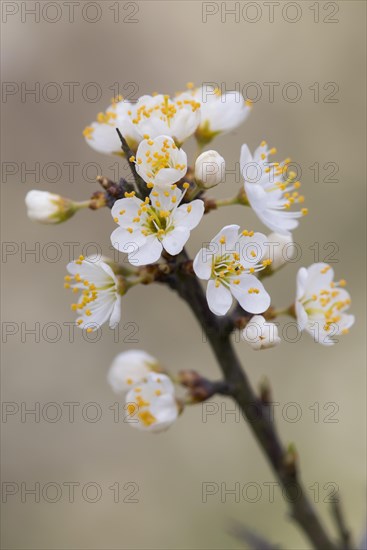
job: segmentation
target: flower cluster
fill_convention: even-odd
[[[157,360],[145,352],[138,350],[131,350],[119,354],[114,360],[108,374],[108,381],[115,392],[125,395],[125,405],[128,416],[128,422],[131,426],[145,431],[160,432],[165,430],[177,419],[180,409],[179,402],[176,397],[174,385],[168,376],[164,374]]]
[[[285,312],[293,316],[301,330],[310,333],[316,342],[326,345],[335,344],[337,336],[346,334],[354,322],[354,316],[347,313],[351,298],[343,287],[346,282],[333,283],[333,270],[327,264],[317,263],[298,271],[296,301],[287,309],[276,310],[261,280],[275,273],[291,259],[289,249],[293,244],[292,231],[298,227],[299,221],[307,212],[296,173],[291,170],[291,159],[275,162],[269,159],[277,152],[263,141],[252,154],[246,143],[241,146],[240,165],[243,183],[234,198],[222,199],[207,198],[207,191],[225,181],[225,160],[217,150],[202,150],[218,135],[231,131],[246,120],[252,105],[236,92],[223,93],[210,84],[195,88],[190,82],[187,90],[172,97],[161,94],[141,96],[135,104],[119,97],[83,131],[87,143],[100,153],[124,155],[132,171],[134,183],[123,180],[115,184],[103,177],[97,178],[103,188],[88,201],[76,202],[45,191],[30,191],[26,197],[29,218],[43,223],[54,224],[67,220],[82,208],[96,209],[109,205],[113,220],[118,226],[111,234],[112,245],[119,252],[127,254],[127,261],[120,265],[105,258],[96,259],[80,257],[68,265],[64,285],[80,296],[71,308],[77,313],[76,324],[91,333],[107,322],[113,329],[120,320],[121,299],[128,289],[141,283],[148,284],[167,276],[165,281],[174,287],[174,280],[183,274],[206,281],[207,315],[221,316],[243,331],[244,340],[255,350],[271,348],[280,343],[277,326],[271,320]],[[125,393],[131,424],[143,430],[161,431],[174,422],[180,410],[172,381],[162,370],[156,360],[143,351],[121,353],[112,365],[108,378],[115,391]],[[250,206],[258,218],[272,233],[267,235],[232,224],[217,228],[217,234],[210,240],[208,235],[203,235],[203,245],[191,262],[183,249],[205,214],[228,205]],[[190,162],[182,146],[191,136],[195,138],[199,149],[198,155]],[[230,313],[234,300],[238,303]]]

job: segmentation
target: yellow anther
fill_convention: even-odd
[[[83,136],[88,139],[92,139],[92,138],[94,131],[94,127],[90,126],[88,126],[84,129],[83,134]]]
[[[130,416],[133,415],[138,408],[135,404],[131,403],[130,402],[127,406],[127,411]]]
[[[138,416],[141,421],[145,426],[149,426],[155,423],[156,422],[156,418],[152,415],[150,411],[146,410],[139,413]]]

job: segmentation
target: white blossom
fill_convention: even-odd
[[[146,95],[139,98],[136,104],[133,105],[129,112],[130,119],[136,131],[142,138],[153,139],[161,135],[169,136],[173,138],[178,146],[194,133],[200,121],[200,103],[193,98],[170,98],[169,95],[158,94],[154,96]]]
[[[91,332],[97,330],[105,323],[109,321],[109,325],[112,329],[116,327],[120,321],[121,295],[124,289],[116,276],[110,266],[101,260],[96,260],[80,256],[78,260],[74,260],[67,265],[67,271],[70,273],[65,278],[64,288],[70,288],[75,293],[81,292],[79,302],[71,304],[72,310],[78,313],[76,324],[82,329],[86,328],[87,332]]]
[[[297,292],[295,305],[295,309],[298,323],[300,330],[305,330],[312,335],[316,342],[326,345],[331,345],[335,343],[335,336],[342,335],[348,333],[349,329],[354,323],[355,319],[354,315],[345,313],[351,302],[349,293],[343,288],[346,284],[344,280],[334,283],[334,273],[332,268],[328,264],[322,263],[316,263],[307,268],[302,267],[298,272],[297,279]]]
[[[129,416],[128,424],[143,431],[160,432],[166,430],[177,419],[179,411],[175,395],[174,387],[170,379],[165,374],[150,373],[144,378],[142,382],[132,388],[126,395],[126,405]]]
[[[251,107],[251,101],[245,101],[242,95],[237,91],[230,91],[222,94],[220,89],[212,85],[206,84],[199,88],[194,88],[182,93],[179,97],[180,101],[189,98],[194,98],[200,105],[201,122],[196,132],[198,140],[204,143],[208,143],[218,134],[229,132],[242,124],[249,114]]]
[[[290,211],[292,205],[304,202],[304,197],[297,192],[301,184],[296,179],[296,174],[288,169],[290,158],[281,163],[268,162],[269,155],[277,153],[275,148],[269,149],[264,140],[252,155],[246,143],[242,146],[240,159],[241,173],[244,178],[244,186],[249,203],[261,221],[273,231],[285,235],[289,235],[291,231],[297,227],[299,223],[298,219],[308,213],[307,209],[303,208],[299,211]]]
[[[273,323],[267,322],[263,316],[259,315],[254,315],[251,319],[242,332],[245,341],[249,343],[252,348],[257,351],[258,350],[270,348],[278,345],[281,341],[278,335],[278,327]]]
[[[133,152],[136,151],[138,145],[142,138],[132,123],[130,116],[134,105],[117,97],[111,105],[107,108],[105,112],[100,112],[97,116],[97,121],[93,122],[83,130],[83,134],[88,144],[95,150],[101,153],[112,155],[123,155],[121,148],[121,143],[115,128],[118,128]]]
[[[187,171],[187,158],[186,154],[182,149],[178,148],[172,138],[164,135],[160,135],[154,139],[143,140],[139,146],[136,155],[136,170],[149,187],[156,185],[162,187],[167,187],[177,182],[184,177]]]
[[[159,187],[153,189],[148,197],[143,201],[135,196],[134,192],[126,194],[126,198],[117,200],[112,209],[112,215],[115,221],[119,226],[111,235],[112,245],[121,252],[128,253],[129,262],[133,265],[144,265],[153,263],[159,259],[164,248],[170,255],[176,255],[180,253],[189,238],[191,230],[199,224],[204,212],[204,204],[202,200],[198,199],[186,204],[180,204],[185,193],[174,185],[170,188],[164,189]]]
[[[268,309],[270,302],[270,297],[261,283],[254,274],[271,264],[270,260],[262,260],[265,252],[266,235],[246,230],[239,234],[239,225],[228,225],[223,228],[212,240],[207,248],[201,249],[196,256],[193,265],[196,275],[201,279],[208,280],[206,295],[210,310],[217,315],[225,315],[230,308],[234,297],[243,309],[251,313],[261,313]]]

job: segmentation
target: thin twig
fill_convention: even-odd
[[[340,498],[338,494],[335,499],[331,504],[333,517],[338,530],[341,544],[341,548],[344,550],[350,550],[353,548],[353,544],[351,540],[351,535],[349,530],[346,525],[341,506]]]
[[[274,545],[259,534],[236,521],[232,521],[232,525],[229,532],[238,539],[243,542],[244,542],[250,546],[252,550],[279,550],[279,545]]]

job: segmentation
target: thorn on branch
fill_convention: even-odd
[[[252,550],[278,550],[280,546],[274,545],[262,536],[254,531],[249,529],[245,526],[238,522],[232,522],[232,526],[229,532],[239,540],[249,545]]]
[[[146,185],[143,179],[139,175],[136,170],[135,163],[133,159],[135,159],[134,153],[130,148],[127,142],[123,136],[118,128],[116,128],[117,133],[119,137],[121,144],[121,148],[124,153],[129,164],[129,166],[133,176],[136,188],[135,191],[143,198],[149,195],[149,190]]]
[[[261,380],[260,385],[260,398],[261,402],[265,405],[270,405],[272,401],[272,395],[270,383],[267,377],[265,377]]]

